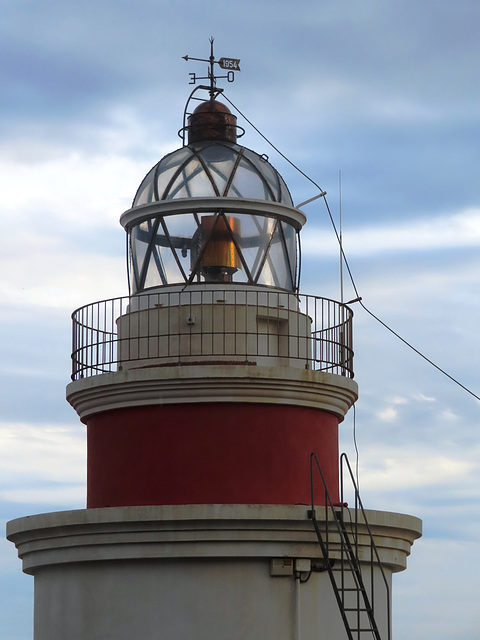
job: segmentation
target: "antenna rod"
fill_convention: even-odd
[[[215,62],[213,49],[214,37],[210,37],[211,50],[209,59],[210,65],[210,69],[209,73],[210,79],[210,99],[213,100],[215,93],[214,86],[215,88],[214,67],[214,62]]]
[[[339,232],[340,266],[340,300],[343,305],[344,300],[343,283],[343,257],[342,234],[342,211],[341,188],[341,170],[339,170]]]

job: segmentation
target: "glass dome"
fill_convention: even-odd
[[[261,285],[293,291],[297,288],[297,236],[301,225],[286,184],[266,158],[233,142],[224,140],[201,140],[189,144],[166,156],[150,170],[140,185],[130,210],[124,214],[124,225],[129,235],[130,273],[131,293],[139,293],[147,289],[174,284],[219,283]]]
[[[197,197],[224,197],[258,199],[282,203],[288,206],[293,206],[292,200],[285,182],[265,157],[237,144],[225,141],[201,141],[182,148],[166,156],[150,170],[142,182],[133,201],[132,207],[170,199]]]

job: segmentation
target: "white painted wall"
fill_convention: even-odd
[[[303,506],[289,507],[246,505],[186,505],[174,507],[131,507],[56,513],[20,519],[9,524],[8,537],[15,542],[24,561],[24,570],[35,575],[35,640],[224,640],[343,640],[346,636],[327,573],[314,571],[303,585],[294,575],[271,576],[271,558],[295,558],[312,558],[320,568],[321,552]],[[382,512],[370,512],[371,525],[380,548],[389,582],[393,571],[403,570],[413,540],[419,536],[420,523],[416,518]],[[386,610],[382,587],[377,600],[377,621],[386,636]]]

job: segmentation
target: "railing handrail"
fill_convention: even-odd
[[[158,363],[186,362],[194,356],[224,356],[283,359],[281,366],[303,366],[308,369],[328,371],[353,378],[352,311],[347,305],[330,299],[280,290],[216,287],[214,289],[160,290],[129,296],[124,296],[93,302],[78,308],[73,313],[72,380],[115,371],[121,368],[135,368],[154,365]],[[180,321],[179,311],[183,312],[190,307],[194,314]],[[270,326],[269,318],[278,326]],[[233,306],[236,310],[235,314],[230,314]],[[220,294],[223,300],[215,299]]]
[[[123,301],[129,301],[145,297],[149,297],[167,295],[176,295],[181,296],[187,294],[196,295],[204,293],[225,292],[241,294],[252,294],[273,295],[293,297],[300,301],[304,298],[307,298],[329,302],[347,311],[347,313],[353,317],[353,311],[347,304],[331,298],[307,294],[303,294],[285,289],[274,289],[264,286],[256,288],[250,288],[246,286],[243,288],[232,288],[215,286],[215,288],[203,288],[204,284],[202,282],[202,288],[196,288],[196,285],[190,285],[192,288],[182,287],[180,290],[177,285],[166,285],[160,290],[156,287],[139,292],[131,295],[117,296],[91,302],[81,306],[74,310],[71,314],[72,321],[80,311],[92,306],[110,302]]]

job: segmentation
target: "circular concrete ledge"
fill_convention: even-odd
[[[67,399],[83,420],[94,414],[115,409],[138,406],[186,403],[252,403],[292,405],[319,409],[335,414],[341,421],[358,397],[358,386],[352,379],[339,375],[290,367],[270,367],[216,364],[218,365],[190,365],[146,368],[103,374],[75,381],[67,385]]]
[[[150,506],[91,509],[43,514],[13,520],[7,524],[7,538],[16,545],[26,573],[34,574],[39,569],[46,566],[88,562],[155,559],[270,558],[323,558],[306,506],[218,505],[181,505],[177,506]],[[421,536],[421,520],[412,516],[382,511],[367,511],[367,517],[383,565],[395,572],[404,570],[413,541]],[[359,536],[360,556],[369,554],[366,528],[359,517]],[[321,529],[326,530],[324,507],[318,507],[316,513]],[[336,537],[331,520],[328,526],[330,541],[334,550]],[[352,520],[355,513],[348,509]]]

